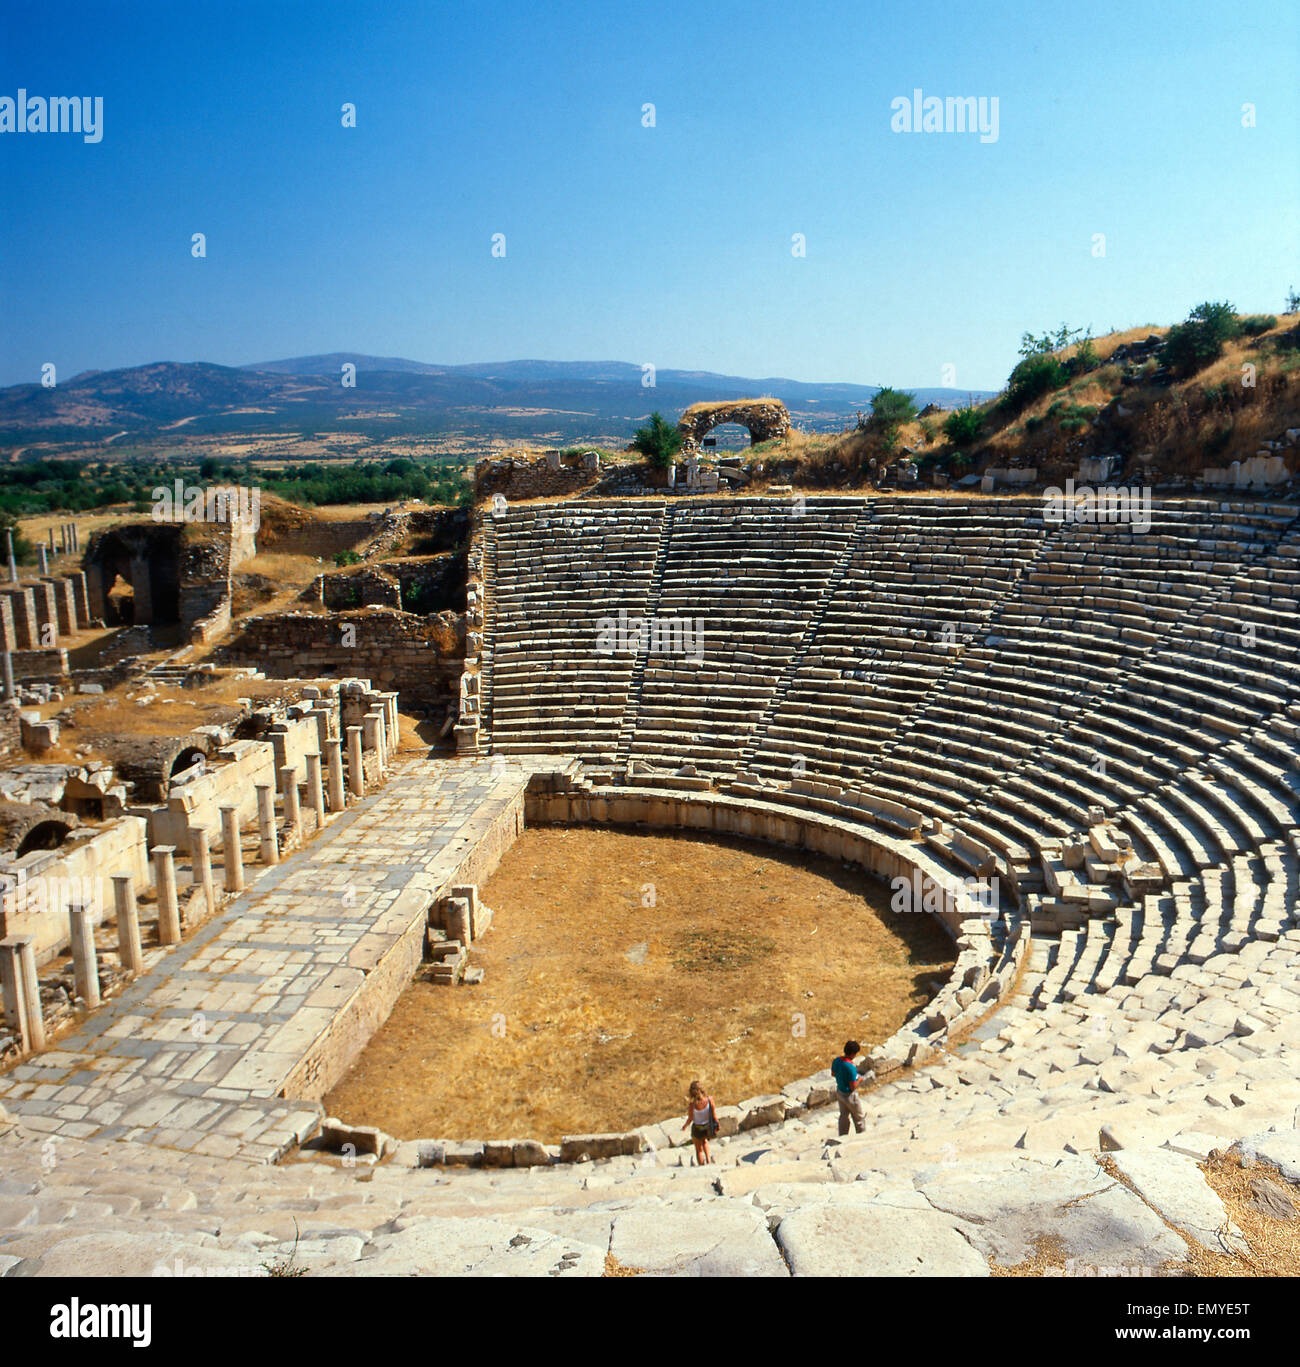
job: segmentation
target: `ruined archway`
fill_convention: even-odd
[[[92,615],[111,625],[138,624],[171,624],[180,621],[180,555],[181,527],[144,523],[124,525],[92,535],[83,560]]]
[[[682,450],[688,452],[697,451],[704,435],[716,426],[726,423],[736,423],[748,429],[752,444],[785,437],[790,432],[792,424],[786,406],[775,398],[754,399],[695,404],[686,409],[679,420],[678,429],[682,436]]]

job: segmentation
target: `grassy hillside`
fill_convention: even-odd
[[[1186,361],[1187,325],[1138,327],[1037,352],[1027,371],[1044,389],[1011,383],[998,397],[971,406],[962,417],[927,410],[893,427],[874,424],[864,415],[855,430],[830,438],[796,431],[787,442],[755,447],[754,457],[795,457],[810,478],[834,482],[865,477],[873,460],[884,465],[908,458],[925,470],[937,468],[953,476],[1007,466],[1036,467],[1043,479],[1072,474],[1083,456],[1119,454],[1128,468],[1145,468],[1155,480],[1250,458],[1267,442],[1300,425],[1300,314],[1235,319],[1216,356],[1202,363],[1195,353]]]

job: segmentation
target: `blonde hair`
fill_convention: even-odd
[[[689,1090],[689,1100],[703,1100],[706,1095],[702,1084],[699,1080],[695,1080],[690,1083]]]

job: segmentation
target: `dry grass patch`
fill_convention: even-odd
[[[606,1253],[603,1277],[633,1277],[643,1275],[644,1269],[627,1267],[622,1264],[611,1254]]]
[[[1200,1166],[1208,1184],[1222,1199],[1230,1221],[1241,1231],[1250,1250],[1247,1256],[1214,1253],[1191,1244],[1186,1262],[1176,1265],[1177,1272],[1198,1276],[1235,1277],[1300,1277],[1300,1192],[1274,1168],[1260,1163],[1246,1169],[1237,1157],[1215,1149]]]

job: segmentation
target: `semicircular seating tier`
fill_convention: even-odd
[[[969,874],[969,849],[992,851],[1039,934],[1054,936],[1032,1008],[1139,981],[1277,936],[1295,920],[1300,814],[1300,535],[1295,504],[1187,499],[1156,500],[1141,523],[1047,522],[1041,501],[1022,498],[693,498],[522,505],[486,520],[482,534],[487,605],[482,663],[482,739],[495,753],[570,756],[623,782],[693,781],[800,805],[842,797],[920,814],[926,843]],[[1088,845],[1101,820],[1127,857],[1130,876],[1116,877],[1115,853]]]

